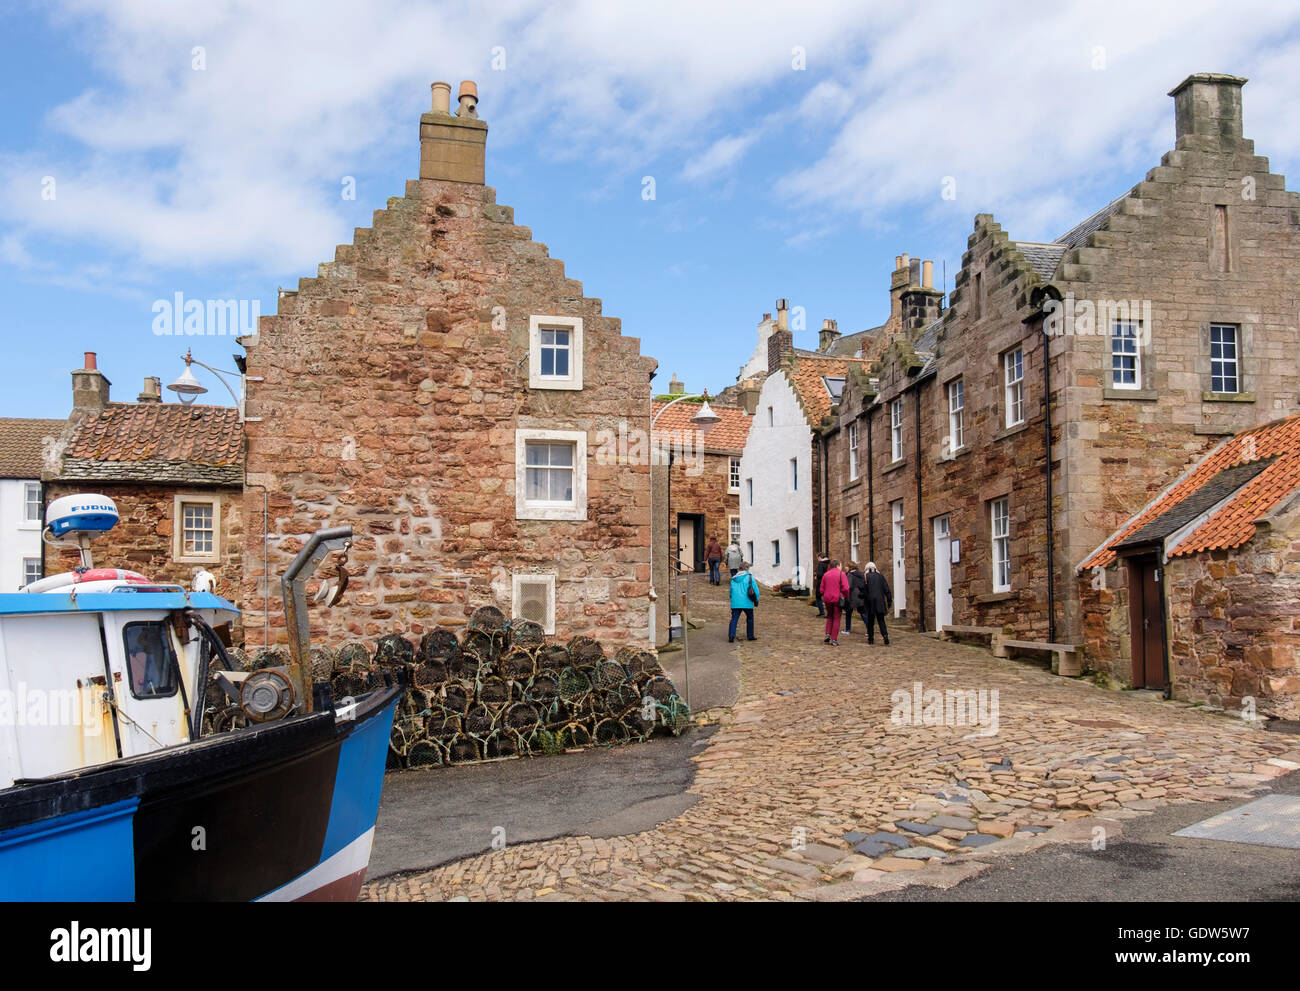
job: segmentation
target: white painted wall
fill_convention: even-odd
[[[804,570],[803,584],[810,584],[813,567],[812,523],[811,430],[787,376],[779,372],[765,379],[741,461],[741,549],[746,549],[748,540],[754,543],[753,575],[762,583],[772,585],[794,578],[795,558],[790,529],[798,528],[798,559]],[[772,540],[781,540],[781,564],[773,567]],[[798,458],[798,489],[793,491],[790,459]],[[754,479],[754,503],[750,506],[747,480]],[[772,425],[769,425],[769,406],[772,410]]]
[[[25,522],[25,485],[36,480],[0,479],[0,592],[8,593],[17,591],[23,585],[23,558],[40,558],[42,547],[40,536],[42,527],[42,521]]]
[[[770,318],[758,322],[757,329],[757,344],[755,350],[747,362],[743,365],[737,378],[737,383],[749,377],[764,374],[768,371],[768,340],[776,327],[776,319]]]

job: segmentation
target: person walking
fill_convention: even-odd
[[[824,553],[817,561],[815,565],[813,586],[815,599],[819,617],[825,615],[821,589],[822,580],[829,566],[829,559]]]
[[[746,619],[746,640],[753,641],[757,639],[754,634],[754,612],[759,600],[759,592],[757,584],[749,572],[749,564],[742,560],[735,575],[730,579],[730,594],[731,616],[728,640],[729,644],[735,641],[739,617],[743,611]]]
[[[842,606],[849,594],[849,581],[846,575],[838,566],[838,561],[829,561],[827,569],[820,583],[821,598],[826,608],[826,637],[824,642],[837,647],[840,629]]]
[[[721,546],[715,535],[709,539],[706,549],[706,558],[708,562],[711,585],[719,586],[721,584],[720,577],[720,567],[723,554]]]
[[[849,579],[850,590],[849,595],[849,604],[844,611],[844,632],[851,633],[851,621],[854,610],[858,611],[862,621],[866,624],[867,618],[865,605],[866,585],[865,578],[859,565],[855,562],[850,562],[847,574]]]
[[[885,612],[892,607],[892,594],[888,584],[884,577],[878,570],[874,562],[869,562],[866,566],[866,621],[868,642],[874,644],[873,620],[877,623],[885,645],[890,644],[885,622]]]
[[[743,554],[737,541],[733,539],[727,548],[725,554],[725,561],[730,573],[730,577],[734,578],[740,567],[743,560]]]

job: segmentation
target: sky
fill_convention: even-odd
[[[1300,154],[1300,6],[1273,3],[1125,2],[882,4],[852,1],[623,4],[602,0],[458,2],[293,0],[114,0],[6,0],[0,13],[0,343],[0,416],[66,417],[71,405],[70,371],[94,350],[118,400],[134,400],[146,375],[175,380],[188,347],[199,361],[234,372],[235,336],[158,333],[176,300],[241,299],[247,315],[275,313],[278,288],[294,288],[418,174],[418,116],[429,109],[431,81],[477,81],[480,117],[488,123],[487,183],[547,247],[659,365],[656,392],[675,374],[692,391],[725,388],[754,349],[757,322],[784,297],[806,317],[795,346],[814,347],[824,317],[846,334],[884,322],[895,255],[934,259],[936,282],[951,287],[977,213],[992,213],[1014,240],[1050,241],[1139,181],[1174,144],[1172,88],[1193,71],[1243,75],[1245,132],[1278,173],[1295,173]],[[210,402],[232,402],[213,374],[195,367]]]

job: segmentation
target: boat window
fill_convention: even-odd
[[[123,629],[131,692],[138,699],[150,699],[174,696],[178,689],[178,665],[171,647],[166,624],[161,622],[138,622],[129,624]]]

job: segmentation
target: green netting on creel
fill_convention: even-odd
[[[441,744],[435,740],[421,739],[412,744],[407,753],[406,758],[408,767],[413,768],[441,766],[447,763],[447,753]]]
[[[600,644],[591,638],[583,636],[576,636],[569,642],[568,649],[570,664],[575,666],[592,665],[605,659],[604,651]]]
[[[534,676],[536,667],[536,662],[533,652],[520,647],[513,647],[503,655],[497,666],[497,670],[501,677],[511,680],[526,682]]]
[[[538,622],[517,618],[510,621],[506,630],[506,642],[510,647],[522,649],[530,652],[541,646],[545,640],[545,630]]]
[[[591,682],[587,675],[575,667],[570,666],[565,668],[560,674],[558,680],[558,691],[560,699],[566,702],[573,702],[586,697],[591,689]]]
[[[460,643],[455,633],[444,629],[437,629],[424,634],[421,638],[419,648],[416,654],[416,662],[423,663],[433,661],[439,661],[446,665],[451,658],[459,654],[461,649]]]
[[[383,667],[400,667],[414,663],[414,649],[410,641],[398,634],[390,634],[379,638],[374,656],[373,663]]]
[[[504,726],[513,731],[526,734],[535,731],[541,725],[541,714],[536,706],[527,702],[517,702],[508,707],[505,712],[503,722]]]
[[[462,714],[467,711],[474,693],[474,685],[460,682],[448,682],[443,688],[441,693],[443,706],[449,711]]]
[[[629,680],[628,674],[621,664],[611,660],[597,662],[592,669],[592,682],[594,687],[601,688],[607,688]]]
[[[484,740],[483,749],[485,759],[503,759],[517,756],[526,749],[518,734],[512,731],[499,729],[491,734]]]
[[[466,733],[475,736],[481,736],[491,732],[495,727],[497,719],[497,714],[481,703],[476,703],[471,705],[463,720],[464,729]]]
[[[446,745],[447,754],[449,763],[462,763],[480,760],[482,756],[480,745],[473,737],[462,734],[451,738]]]
[[[371,663],[371,654],[364,644],[356,641],[347,642],[339,649],[336,661],[336,668],[354,670],[358,668],[368,668]]]
[[[629,735],[628,729],[618,718],[604,718],[595,724],[592,736],[595,742],[602,745],[614,745],[627,742]]]

